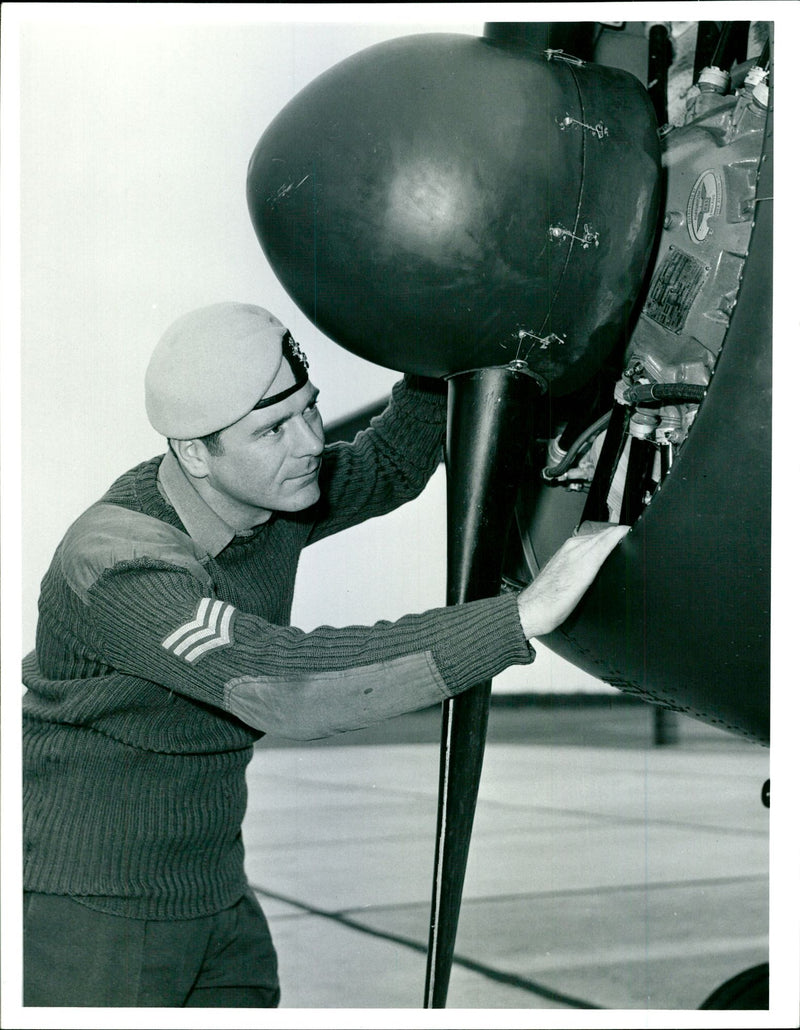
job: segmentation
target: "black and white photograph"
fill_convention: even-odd
[[[787,1027],[800,1025],[800,852],[797,839],[796,534],[793,530],[798,319],[794,297],[797,4],[2,4],[0,112],[2,347],[2,1025],[9,1028],[136,1027]]]

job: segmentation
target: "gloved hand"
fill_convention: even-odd
[[[519,594],[518,600],[520,620],[526,637],[530,639],[548,634],[558,627],[571,613],[595,578],[604,561],[623,537],[630,531],[630,527],[587,522],[582,525],[576,534],[569,538],[551,558],[530,585]]]

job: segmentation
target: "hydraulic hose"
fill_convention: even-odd
[[[556,465],[542,468],[542,476],[546,479],[556,479],[568,470],[581,448],[590,440],[607,428],[611,416],[610,411],[602,416],[577,437],[564,456]]]
[[[707,388],[699,384],[675,383],[646,383],[628,387],[623,394],[623,400],[628,404],[665,403],[699,403],[703,400]],[[585,444],[609,426],[610,416],[608,411],[576,438],[563,457],[557,464],[543,468],[542,477],[547,480],[557,479],[570,468],[575,458]]]
[[[630,404],[640,404],[664,402],[669,403],[700,403],[705,396],[707,388],[701,384],[678,383],[644,383],[634,385],[626,389],[623,394],[623,400]]]
[[[711,65],[729,71],[735,62],[741,61],[746,58],[748,37],[750,23],[745,21],[723,22],[715,50],[711,60]]]

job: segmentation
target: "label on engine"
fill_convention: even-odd
[[[713,232],[709,224],[711,219],[720,213],[722,202],[722,183],[716,172],[712,170],[707,170],[700,175],[693,186],[689,196],[687,207],[687,225],[690,236],[697,243],[703,242]]]
[[[679,333],[683,328],[689,312],[705,280],[707,273],[707,266],[692,256],[676,248],[671,246],[655,272],[644,307],[643,313],[657,323],[672,332]]]

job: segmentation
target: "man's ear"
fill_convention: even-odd
[[[181,465],[186,473],[195,478],[206,478],[210,472],[208,463],[209,451],[201,439],[189,439],[187,440],[171,440],[170,443]]]

